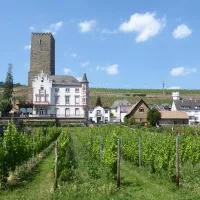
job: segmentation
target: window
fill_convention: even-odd
[[[56,115],[59,116],[60,115],[59,108],[56,108]]]
[[[85,85],[83,85],[83,89],[85,92],[86,89]]]
[[[198,117],[195,117],[195,120],[198,120]]]
[[[200,106],[195,106],[195,109],[200,109]]]
[[[75,93],[79,93],[79,88],[75,88]]]
[[[69,104],[70,102],[70,96],[66,96],[65,99],[65,104]]]
[[[139,110],[139,112],[144,112],[144,108],[142,107],[140,107]]]
[[[75,99],[75,104],[79,104],[79,96],[76,96]]]
[[[44,90],[44,86],[42,85],[41,84],[40,90],[43,91]]]
[[[59,88],[55,88],[55,92],[59,92]]]
[[[79,116],[80,115],[80,111],[79,108],[75,108],[75,116]]]
[[[42,77],[41,82],[44,82],[43,78]]]
[[[97,110],[97,115],[101,115],[101,110]]]
[[[66,92],[69,93],[70,92],[70,88],[66,88]]]
[[[108,110],[105,110],[105,114],[108,114]]]
[[[108,117],[105,117],[105,122],[108,122]]]
[[[93,121],[93,118],[91,117],[88,119],[91,121]]]
[[[186,109],[186,110],[191,108],[189,107],[191,106],[180,106],[181,109]]]
[[[70,116],[70,110],[71,109],[67,108],[65,110],[65,116]]]
[[[140,118],[140,122],[142,122],[142,118]]]
[[[90,114],[92,114],[92,111],[90,111]]]
[[[55,96],[55,104],[59,104],[60,102],[60,96]]]

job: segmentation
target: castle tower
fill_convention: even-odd
[[[51,33],[32,33],[31,46],[30,66],[30,70],[28,76],[28,83],[29,87],[32,87],[32,81],[36,75],[37,75],[42,71],[43,71],[49,75],[55,75],[55,41]]]

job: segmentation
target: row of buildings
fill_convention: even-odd
[[[151,108],[142,100],[138,101],[136,104],[132,105],[125,99],[115,101],[111,108],[105,108],[98,106],[93,108],[89,108],[89,82],[85,73],[84,73],[81,81],[77,80],[75,77],[67,75],[55,75],[55,41],[53,35],[50,33],[32,33],[31,40],[30,69],[28,76],[28,92],[29,100],[25,107],[26,111],[22,111],[24,105],[19,105],[19,110],[33,118],[47,117],[66,118],[78,118],[87,119],[96,123],[101,122],[105,123],[114,122],[123,122],[125,116],[130,119],[133,115],[136,122],[146,122],[148,110]],[[160,124],[191,124],[200,122],[200,100],[182,100],[178,92],[172,94],[173,101],[172,106],[163,105],[162,107],[158,107],[161,113],[161,119]],[[30,112],[26,112],[28,108]]]

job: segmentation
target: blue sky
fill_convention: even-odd
[[[54,35],[56,42],[56,74],[69,74],[80,78],[85,70],[92,87],[127,88],[161,88],[163,80],[168,88],[172,87],[186,89],[190,88],[195,89],[200,88],[199,80],[200,52],[200,28],[199,24],[200,18],[200,1],[196,0],[170,0],[166,1],[162,0],[142,0],[138,1],[134,0],[78,0],[69,1],[67,0],[7,0],[1,2],[0,11],[0,81],[4,81],[6,75],[8,63],[13,63],[13,69],[14,81],[27,84],[30,59],[31,32],[51,31]]]

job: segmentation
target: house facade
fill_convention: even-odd
[[[159,125],[163,126],[166,125],[188,125],[189,123],[189,117],[185,111],[160,111],[161,115],[161,119],[159,121]]]
[[[67,117],[87,117],[88,106],[89,94],[89,83],[87,79],[86,74],[84,73],[82,81],[79,82],[77,79],[72,76],[48,75],[47,73],[41,72],[36,76],[32,82],[33,96],[33,112],[32,116],[44,116]]]
[[[105,123],[110,122],[110,109],[108,108],[104,108],[100,106],[96,106],[95,108],[90,108],[88,112],[88,119],[91,121],[95,121],[93,122],[98,123],[100,122]]]
[[[134,117],[136,123],[137,122],[147,122],[147,118],[148,112],[150,109],[148,105],[141,99],[141,100],[137,102],[137,103],[132,106],[126,114],[125,116],[128,120],[129,119],[132,117]]]
[[[114,122],[124,122],[124,118],[126,114],[131,107],[132,105],[125,99],[121,99],[123,100],[116,100],[113,104],[110,111],[113,114],[111,114],[112,116],[111,121]]]
[[[189,125],[196,124],[200,123],[200,100],[190,99],[179,99],[181,98],[176,95],[176,97],[175,99],[172,92],[173,101],[172,106],[172,111],[185,111],[187,114],[189,118]],[[178,94],[179,96],[179,93]]]

